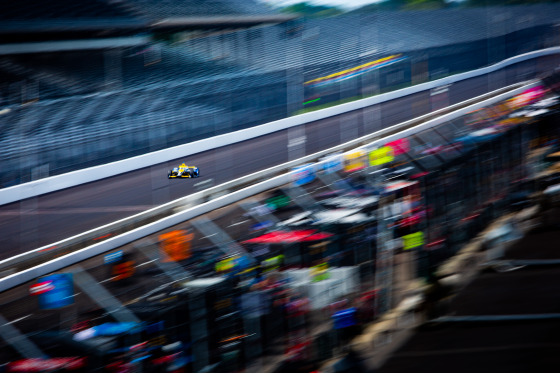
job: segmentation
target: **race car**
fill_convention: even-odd
[[[171,170],[168,171],[168,179],[175,178],[195,178],[199,177],[199,171],[198,167],[194,166],[188,166],[184,163],[183,163],[178,167],[176,167]]]

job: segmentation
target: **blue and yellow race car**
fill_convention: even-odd
[[[168,179],[175,178],[195,178],[199,177],[199,168],[195,166],[188,166],[184,163],[183,163],[178,167],[176,167],[171,170],[168,171]]]

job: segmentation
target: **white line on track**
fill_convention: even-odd
[[[243,224],[247,222],[248,222],[248,220],[244,220],[244,221],[239,222],[231,224],[232,225],[230,225],[226,227],[231,227]]]
[[[3,325],[8,325],[13,324],[22,320],[31,316],[32,316],[32,314],[28,314],[28,315],[21,317],[5,324]]]
[[[203,237],[198,240],[201,240],[212,237],[216,235],[217,235],[217,233],[213,233],[213,234],[206,236]]]
[[[140,267],[146,265],[155,261],[157,260],[151,260],[146,262],[145,262],[138,265],[135,267]]]

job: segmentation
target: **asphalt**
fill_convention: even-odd
[[[558,372],[560,358],[558,354],[560,326],[560,301],[557,296],[560,292],[560,267],[546,262],[552,259],[560,259],[557,244],[560,240],[560,226],[545,227],[537,226],[509,248],[502,260],[542,260],[539,265],[501,266],[482,266],[474,279],[454,297],[442,302],[439,317],[426,322],[412,332],[411,336],[397,349],[376,370],[384,372]]]
[[[447,324],[422,327],[406,345],[392,356],[387,363],[380,368],[380,372],[558,372],[558,345],[557,338],[560,331],[560,323],[556,321],[519,321],[513,322],[468,324],[464,323],[455,325]]]

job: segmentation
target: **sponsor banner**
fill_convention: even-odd
[[[409,152],[410,148],[409,141],[407,138],[402,138],[404,139],[400,139],[387,143],[386,144],[387,147],[391,147],[393,151],[393,156],[396,156]]]
[[[400,54],[389,56],[347,69],[325,76],[304,82],[304,85],[311,87],[321,86],[327,84],[338,82],[355,77],[375,69],[378,69],[392,64],[397,62],[404,61],[407,57]]]
[[[311,280],[312,282],[316,282],[330,278],[329,267],[327,261],[322,263],[314,266],[310,268],[310,274]]]
[[[392,148],[388,146],[385,146],[372,151],[369,154],[369,160],[370,166],[380,165],[394,161],[394,152]]]
[[[292,180],[294,186],[301,186],[311,182],[316,179],[315,178],[314,164],[304,164],[306,165],[299,166],[292,169]]]
[[[423,232],[420,231],[418,232],[406,235],[402,237],[403,243],[403,250],[407,250],[424,245],[424,237]]]
[[[365,160],[366,152],[362,150],[357,150],[345,154],[344,157],[345,164],[343,169],[347,172],[352,172],[364,169],[367,165]]]
[[[520,94],[515,96],[507,101],[507,103],[510,109],[515,110],[523,107],[527,105],[531,104],[545,96],[547,90],[542,86],[538,86],[529,89]]]
[[[228,273],[232,271],[240,271],[249,267],[250,263],[249,259],[245,256],[239,256],[238,255],[222,260],[216,263],[215,268],[216,272],[221,273]]]
[[[279,256],[272,257],[265,260],[261,262],[261,266],[263,273],[279,269],[282,264],[283,264],[284,260],[284,255],[277,255]]]
[[[31,286],[30,287],[29,291],[31,295],[39,295],[49,291],[52,291],[54,289],[54,285],[49,281],[45,282],[40,282],[36,283]]]
[[[122,259],[123,255],[123,251],[121,250],[105,255],[104,258],[104,263],[107,264],[108,264],[120,261]]]
[[[73,275],[69,273],[62,273],[60,274],[54,274],[39,278],[38,284],[51,284],[45,292],[39,292],[39,305],[41,309],[56,309],[71,305],[74,301]]]
[[[33,358],[24,359],[12,362],[8,364],[8,372],[52,372],[60,370],[65,370],[71,372],[83,368],[86,364],[86,359],[81,357],[62,357],[60,358],[51,358],[49,359]]]
[[[275,210],[286,207],[290,204],[290,198],[283,194],[282,195],[270,197],[265,202],[268,208]]]
[[[184,230],[176,230],[159,235],[160,245],[162,252],[163,262],[173,262],[187,260],[191,255],[191,242],[194,237],[194,234],[188,233]]]
[[[326,174],[330,174],[342,170],[344,166],[343,165],[343,158],[342,154],[338,153],[335,153],[322,158],[321,163],[320,161],[321,168]]]

